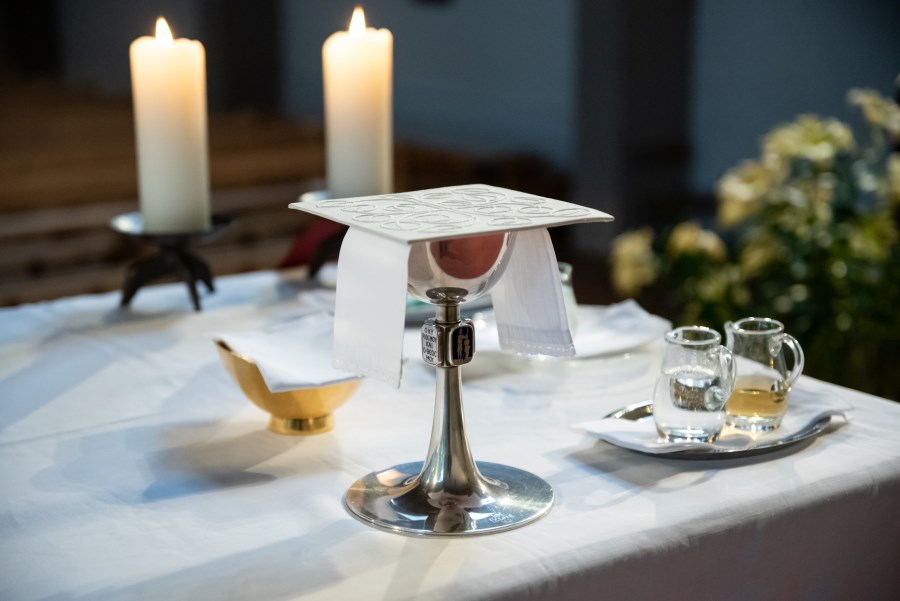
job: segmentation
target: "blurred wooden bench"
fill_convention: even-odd
[[[105,226],[114,215],[136,209],[136,200],[107,202],[43,209],[5,214],[0,222],[0,302],[7,305],[82,293],[111,290],[121,287],[125,264],[152,250],[139,243],[113,233]],[[287,183],[218,191],[213,194],[212,203],[215,211],[232,215],[236,220],[223,237],[208,245],[197,247],[197,252],[208,260],[216,275],[276,267],[293,239],[308,224],[309,218],[301,213],[286,209],[305,188],[299,184]]]
[[[138,209],[132,109],[128,99],[110,99],[48,83],[19,84],[0,81],[0,306],[120,288],[126,264],[152,250],[111,232],[107,225],[111,216]],[[236,220],[222,238],[196,249],[210,264],[215,275],[277,267],[296,236],[311,222],[308,216],[285,208],[304,191],[323,187],[324,148],[322,127],[254,113],[234,113],[210,116],[210,170],[213,212],[231,214]],[[566,179],[546,163],[531,157],[485,157],[397,142],[395,150],[395,189],[408,190],[477,182],[498,185],[558,198],[566,197]]]

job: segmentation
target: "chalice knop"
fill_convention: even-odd
[[[502,232],[463,238],[413,243],[410,251],[408,289],[415,298],[435,305],[436,316],[426,321],[422,329],[422,358],[436,369],[435,410],[430,444],[424,461],[403,464],[369,474],[355,482],[344,495],[345,506],[353,516],[374,527],[404,534],[426,536],[484,534],[520,527],[548,513],[554,499],[553,490],[547,482],[529,472],[501,464],[474,461],[466,434],[461,391],[461,367],[472,360],[475,350],[474,328],[471,322],[460,317],[460,305],[478,298],[487,293],[503,274],[515,242],[516,233]]]

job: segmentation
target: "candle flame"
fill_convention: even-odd
[[[363,34],[366,29],[366,24],[364,12],[361,6],[356,6],[353,12],[348,31],[351,36],[358,36]]]
[[[163,17],[158,17],[156,24],[156,39],[158,44],[165,46],[171,46],[173,43],[173,39],[171,31],[166,21]]]

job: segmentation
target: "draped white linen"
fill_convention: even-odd
[[[654,344],[623,354],[562,361],[524,362],[487,354],[467,366],[464,392],[471,445],[477,458],[527,468],[552,483],[558,500],[550,515],[527,527],[497,535],[464,539],[413,539],[373,530],[346,515],[340,496],[354,480],[372,470],[424,458],[430,429],[434,377],[417,358],[410,359],[400,390],[369,380],[335,415],[335,431],[310,438],[280,437],[265,431],[266,416],[243,398],[220,364],[208,334],[227,330],[265,328],[293,318],[310,306],[297,299],[306,284],[267,272],[218,279],[217,293],[203,300],[203,314],[192,313],[182,285],[143,289],[130,311],[117,310],[118,294],[88,296],[0,310],[0,598],[7,599],[489,599],[900,599],[900,436],[900,405],[803,377],[803,386],[828,390],[854,405],[851,423],[800,447],[756,458],[727,461],[683,461],[642,456],[584,436],[569,428],[649,396],[661,350]]]

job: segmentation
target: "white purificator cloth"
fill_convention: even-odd
[[[345,237],[339,259],[334,333],[333,364],[336,368],[357,374],[376,378],[398,387],[401,380],[409,253],[409,244],[374,234],[362,229],[351,228]],[[556,356],[573,356],[574,348],[566,317],[565,306],[556,259],[550,238],[545,228],[515,232],[506,269],[492,293],[501,348],[515,352]]]
[[[374,377],[399,387],[402,370],[402,347],[410,250],[411,244],[503,232],[513,233],[508,267],[493,291],[501,348],[520,352],[556,356],[574,355],[555,255],[546,228],[551,226],[612,220],[611,216],[595,209],[487,185],[475,184],[403,193],[292,203],[290,207],[328,218],[351,226],[342,244],[338,267],[333,366],[356,374]]]
[[[514,233],[515,241],[506,271],[491,293],[501,349],[528,354],[537,354],[561,357],[572,357],[575,352],[566,314],[566,310],[557,261],[550,237],[545,227]]]
[[[219,333],[214,338],[221,340],[237,353],[253,361],[258,368],[270,392],[281,392],[326,386],[357,379],[354,374],[334,368],[332,363],[333,320],[330,313],[319,311],[278,323],[276,327],[265,328],[258,330]]]

